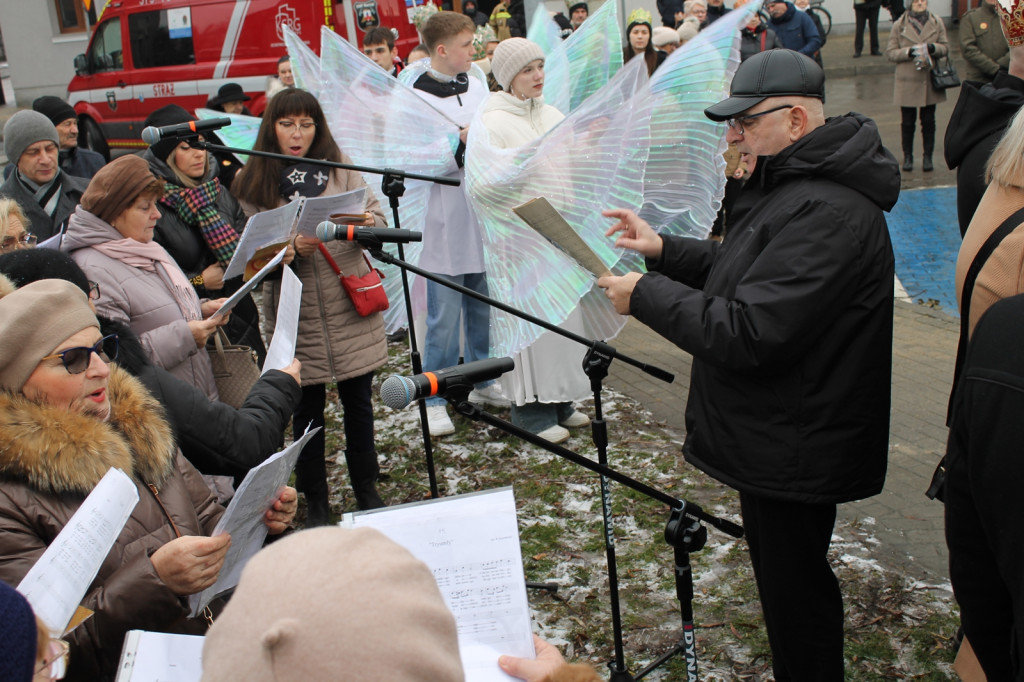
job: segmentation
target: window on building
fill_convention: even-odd
[[[189,10],[162,10],[136,13],[129,16],[128,22],[134,66],[138,68],[145,68],[191,64],[195,63],[194,51],[190,21],[191,17]]]
[[[98,26],[88,52],[88,63],[93,73],[123,69],[122,39],[121,34],[120,19],[116,18],[104,22]]]
[[[60,33],[86,32],[87,28],[86,17],[81,0],[53,0],[56,6],[57,22]]]

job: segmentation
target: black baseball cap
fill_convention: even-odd
[[[824,72],[812,59],[798,52],[785,49],[773,49],[756,54],[745,61],[737,69],[730,88],[730,97],[706,109],[704,114],[713,121],[725,121],[749,109],[769,97],[798,96],[824,99]]]

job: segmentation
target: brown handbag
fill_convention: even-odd
[[[239,408],[260,376],[261,372],[256,352],[250,346],[240,345],[232,345],[224,332],[219,327],[213,337],[214,347],[208,350],[220,401],[233,407]]]
[[[364,251],[362,254],[370,270],[367,274],[362,276],[348,275],[343,274],[323,243],[319,243],[319,250],[338,277],[343,287],[348,294],[357,313],[361,316],[367,316],[387,310],[389,306],[389,302],[381,280],[383,275],[371,264]]]

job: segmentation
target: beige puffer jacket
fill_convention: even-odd
[[[302,363],[301,377],[303,385],[331,383],[363,375],[383,365],[387,359],[387,347],[382,316],[378,313],[367,317],[360,316],[325,258],[318,251],[307,257],[296,257],[291,266],[303,284],[296,350],[296,356]],[[360,247],[354,242],[334,241],[326,243],[326,247],[344,274],[364,275],[370,271]],[[367,185],[358,172],[334,169],[325,191],[326,195],[346,192]],[[271,332],[276,324],[276,315],[280,292],[280,281],[266,281],[263,287],[263,313],[266,329]],[[366,210],[374,215],[376,227],[386,227],[387,223],[378,201],[368,188]],[[248,216],[271,207],[258,207],[243,201],[242,206]],[[342,162],[352,164],[351,160],[343,154]],[[287,203],[282,199],[278,206]]]

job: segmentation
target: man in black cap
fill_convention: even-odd
[[[570,23],[573,31],[578,30],[582,24],[589,16],[589,8],[587,2],[571,2],[569,7]]]
[[[59,138],[58,151],[60,169],[69,175],[89,179],[101,168],[105,165],[106,161],[102,155],[94,151],[79,147],[78,140],[79,135],[77,114],[67,102],[56,96],[41,96],[32,102],[32,109],[48,117],[57,130]],[[15,160],[9,158],[10,164],[4,168],[4,179],[8,177],[13,169]]]
[[[826,557],[839,503],[865,498],[882,491],[887,463],[891,375],[894,257],[883,212],[895,205],[901,184],[898,163],[883,145],[874,121],[854,113],[825,120],[823,112],[824,73],[812,60],[794,51],[778,49],[758,54],[739,65],[729,98],[704,111],[711,120],[726,122],[726,139],[758,162],[741,198],[744,208],[723,242],[661,236],[631,211],[616,208],[604,214],[620,220],[607,234],[622,232],[615,244],[643,253],[650,271],[598,279],[620,314],[631,314],[693,356],[683,452],[687,461],[739,491],[742,515],[778,680],[843,680],[843,608],[841,592]]]

